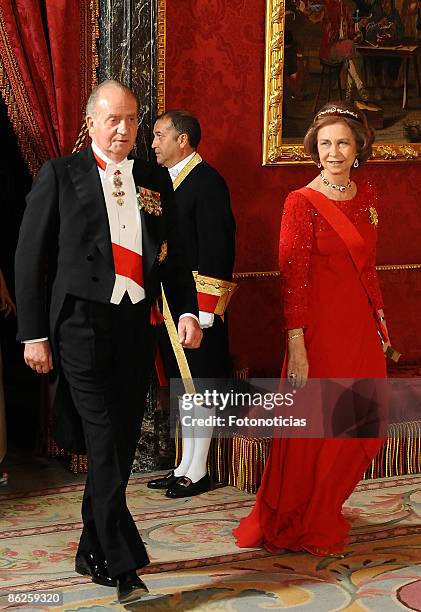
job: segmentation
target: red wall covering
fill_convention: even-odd
[[[229,184],[234,212],[237,222],[237,248],[236,271],[277,270],[277,246],[282,203],[287,193],[306,184],[316,173],[315,167],[262,167],[262,113],[264,78],[264,32],[265,2],[261,0],[167,0],[166,108],[184,107],[195,113],[201,121],[203,136],[200,152],[207,161],[217,167]],[[421,164],[410,163],[398,165],[370,164],[355,172],[356,181],[368,178],[377,186],[380,195],[378,263],[421,263],[421,224],[420,220]],[[278,279],[241,280],[240,290],[230,306],[231,345],[236,368],[249,366],[253,373],[278,373],[281,363],[282,335]],[[421,358],[421,270],[415,271],[379,272],[393,344],[411,361]]]

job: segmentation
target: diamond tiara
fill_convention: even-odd
[[[316,119],[322,118],[326,116],[335,116],[339,117],[343,116],[347,116],[361,123],[361,119],[359,115],[355,112],[351,111],[347,109],[343,109],[332,106],[332,107],[321,112],[317,114]]]

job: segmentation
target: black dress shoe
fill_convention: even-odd
[[[121,603],[126,603],[137,600],[147,593],[148,593],[148,589],[141,579],[137,576],[136,572],[133,570],[117,576],[117,591],[118,601]]]
[[[207,474],[194,484],[191,479],[184,476],[179,478],[175,484],[169,488],[166,492],[166,496],[172,498],[178,498],[194,496],[208,491],[211,489],[211,483],[210,478],[208,474]]]
[[[75,565],[75,571],[80,574],[83,575],[91,576],[92,582],[105,586],[115,587],[117,584],[117,580],[109,576],[106,560],[99,556],[93,553],[84,553],[80,552],[76,554]]]
[[[152,480],[147,483],[147,487],[151,489],[167,489],[171,486],[176,483],[179,477],[175,476],[173,469],[163,477]]]

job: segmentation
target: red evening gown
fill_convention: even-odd
[[[286,329],[305,327],[305,341],[309,364],[309,378],[386,378],[386,367],[372,308],[382,308],[382,300],[375,267],[376,228],[371,222],[370,208],[376,206],[376,195],[373,187],[365,183],[351,201],[330,201],[351,220],[365,240],[370,256],[365,270],[372,307],[362,285],[348,251],[338,235],[302,194],[293,191],[286,199],[281,226],[279,259],[283,283],[283,304]],[[350,525],[342,515],[342,507],[385,440],[375,438],[329,438],[325,439],[274,439],[254,508],[234,532],[239,547],[264,547],[273,553],[281,549],[306,550],[315,554],[339,553],[346,543]]]

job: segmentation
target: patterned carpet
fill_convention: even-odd
[[[101,612],[108,610],[210,610],[214,611],[231,610],[288,609],[327,612],[332,610],[363,611],[421,610],[421,475],[362,482],[347,503],[345,513],[353,522],[352,540],[343,557],[316,558],[304,553],[288,553],[271,556],[263,550],[240,550],[235,546],[231,531],[252,506],[254,497],[230,487],[223,487],[192,499],[168,500],[160,491],[150,491],[144,484],[151,475],[131,478],[128,490],[129,505],[137,521],[152,561],[143,575],[151,594],[136,603],[123,607],[116,602],[114,589],[97,586],[73,572],[73,561],[80,529],[81,484],[52,489],[0,496],[0,608],[18,610],[55,610]],[[54,607],[16,605],[7,601],[7,593],[38,592],[47,589],[62,593],[65,604]]]

